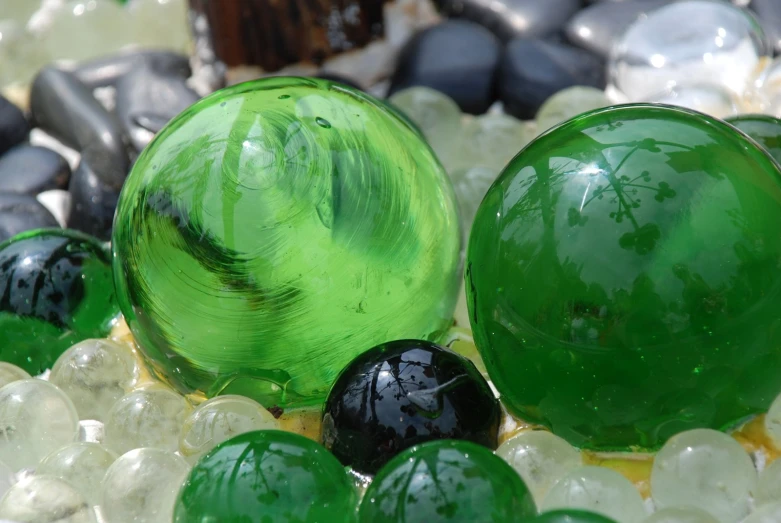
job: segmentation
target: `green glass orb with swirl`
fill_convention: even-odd
[[[357,90],[323,80],[281,77],[257,80],[218,91],[191,106],[160,131],[136,162],[123,188],[118,205],[112,243],[115,280],[120,307],[151,367],[181,390],[201,390],[211,396],[230,393],[251,396],[267,406],[297,406],[321,402],[341,369],[361,352],[386,341],[408,338],[436,339],[451,321],[459,280],[459,224],[452,187],[438,160],[417,132],[381,102]]]
[[[469,242],[466,272],[467,297],[476,344],[504,404],[520,417],[546,425],[576,446],[599,449],[656,448],[676,432],[699,427],[725,428],[766,409],[781,390],[781,177],[777,163],[753,141],[722,121],[682,108],[639,104],[597,110],[575,118],[538,137],[509,163],[487,194],[478,211]]]

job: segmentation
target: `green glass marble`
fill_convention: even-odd
[[[722,121],[681,108],[639,104],[597,110],[575,118],[540,136],[511,161],[483,199],[470,237],[466,271],[467,301],[476,344],[505,406],[521,417],[547,426],[576,446],[599,449],[656,448],[676,432],[697,427],[724,428],[752,414],[766,410],[781,388],[781,269],[781,172],[772,158],[752,141]]]
[[[189,474],[178,495],[174,511],[174,523],[256,523],[351,522],[355,520],[357,494],[344,468],[334,456],[316,442],[295,433],[273,430],[244,433],[220,444],[198,461]]]
[[[85,339],[106,337],[119,313],[114,292],[111,265],[108,252],[97,239],[75,231],[58,229],[43,229],[26,232],[13,237],[0,245],[0,360],[19,366],[32,375],[37,375],[50,368],[61,354],[72,345]]]
[[[535,518],[529,520],[529,522],[538,523],[615,523],[614,520],[603,515],[581,510],[573,509],[563,509],[546,512],[539,515]]]
[[[725,121],[731,124],[748,135],[766,150],[777,162],[781,163],[781,119],[769,115],[753,114],[747,114],[726,118]]]
[[[532,495],[519,475],[503,460],[484,447],[463,440],[438,440],[411,447],[388,462],[377,474],[364,495],[359,510],[359,523],[424,523],[487,522],[506,523],[526,521],[537,513]]]
[[[443,168],[418,133],[384,104],[359,91],[323,80],[277,77],[245,83],[219,91],[199,101],[168,124],[139,157],[123,189],[118,206],[113,237],[115,279],[122,310],[135,337],[155,369],[183,391],[198,389],[211,395],[244,394],[266,405],[296,406],[321,402],[341,369],[358,354],[385,341],[408,338],[437,339],[451,321],[459,282],[459,224],[453,191]]]

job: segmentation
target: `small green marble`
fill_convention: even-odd
[[[530,523],[616,523],[613,519],[592,512],[574,509],[563,509],[546,512],[539,515],[535,518],[529,520]]]
[[[426,523],[487,522],[506,523],[526,521],[537,513],[532,495],[519,475],[503,460],[484,447],[470,442],[458,440],[438,440],[413,447],[399,454],[379,471],[365,493],[359,509],[359,522],[364,523]]]
[[[72,230],[44,229],[25,232],[13,237],[0,245],[0,360],[16,365],[35,376],[50,368],[61,354],[72,345],[89,338],[100,338],[108,335],[119,312],[114,292],[111,265],[107,249],[95,238]]]
[[[270,430],[244,433],[220,444],[198,461],[181,487],[174,510],[174,523],[205,523],[218,521],[222,523],[292,523],[339,522],[349,523],[355,521],[357,494],[344,468],[334,456],[316,442],[295,433]]]
[[[438,339],[451,322],[459,285],[460,233],[454,194],[446,173],[420,134],[386,105],[357,90],[323,80],[276,77],[249,82],[218,91],[196,103],[169,123],[140,155],[120,195],[113,236],[114,270],[120,306],[138,343],[155,370],[182,391],[201,390],[210,396],[241,393],[267,405],[296,406],[321,403],[340,370],[359,354],[383,342],[400,339]]]
[[[781,163],[781,119],[769,115],[753,114],[745,114],[724,119],[726,121],[745,133],[765,149],[777,162]]]
[[[488,192],[477,213],[470,238],[467,257],[466,291],[475,342],[506,408],[528,421],[544,424],[575,446],[598,449],[657,448],[676,432],[699,427],[726,428],[752,414],[765,411],[781,389],[781,233],[781,172],[772,158],[755,143],[723,121],[681,108],[640,104],[601,109],[574,118],[536,139],[512,160]]]

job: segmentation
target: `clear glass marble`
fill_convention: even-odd
[[[559,91],[546,100],[539,109],[536,116],[537,129],[541,132],[583,113],[596,109],[612,105],[609,99],[603,90],[585,86],[573,86]]]
[[[101,490],[101,511],[107,523],[159,523],[172,521],[174,506],[179,489],[189,471],[189,466],[183,458],[165,450],[149,448],[140,448],[124,454],[111,465],[105,475]]]
[[[646,513],[643,501],[638,491],[630,481],[616,471],[604,467],[592,466],[584,466],[572,470],[556,482],[545,497],[540,511],[544,512],[559,509],[581,509],[601,514],[614,519],[618,523],[636,523],[645,519]]]
[[[648,97],[648,101],[683,107],[701,112],[719,118],[724,118],[738,114],[740,110],[740,100],[735,93],[722,84],[700,83],[698,84],[682,84],[676,85],[660,93]]]
[[[643,523],[720,523],[717,519],[707,512],[699,508],[688,506],[681,506],[679,507],[669,507],[655,512]]]
[[[123,397],[113,405],[107,415],[104,428],[105,432],[105,445],[110,449],[120,454],[142,447],[152,447],[173,452],[177,450],[182,426],[192,409],[191,405],[184,397],[161,385],[156,385],[150,387],[134,391]]]
[[[12,382],[31,378],[29,373],[17,366],[6,362],[0,362],[0,388]]]
[[[765,112],[777,117],[781,117],[781,56],[772,62],[759,74],[755,83],[759,92],[759,96],[762,97],[766,104]]]
[[[0,499],[4,495],[11,486],[16,482],[16,478],[14,473],[9,466],[2,462],[0,462]]]
[[[105,339],[89,339],[76,344],[59,356],[52,369],[49,380],[66,393],[74,403],[81,419],[91,419],[104,421],[109,410],[115,402],[131,391],[138,381],[139,372],[138,363],[128,347]]]
[[[134,0],[128,5],[134,28],[134,39],[140,46],[159,49],[166,49],[186,53],[190,51],[190,37],[188,15],[188,0]]]
[[[43,457],[65,445],[75,441],[79,429],[77,412],[71,400],[53,384],[39,379],[28,379],[13,382],[0,389],[0,427],[4,428],[0,442],[0,459],[15,471],[28,467],[34,467]]]
[[[49,58],[39,41],[26,31],[23,24],[14,20],[4,19],[4,13],[0,13],[0,64],[0,88],[13,84],[24,85],[30,82],[37,71],[48,62]],[[5,2],[2,7],[5,9]]]
[[[760,507],[749,515],[742,523],[778,523],[781,519],[781,502],[773,502]]]
[[[769,408],[764,420],[765,428],[766,432],[777,447],[781,448],[781,393],[774,400]]]
[[[456,169],[451,172],[451,178],[458,202],[462,224],[462,228],[465,239],[469,237],[471,227],[480,204],[489,188],[499,174],[498,170],[488,167],[476,166],[470,168]]]
[[[542,502],[545,496],[550,489],[558,480],[569,472],[583,465],[580,452],[562,438],[547,431],[528,431],[519,434],[506,441],[497,448],[496,453],[513,467],[522,478],[532,493],[538,505]]]
[[[710,429],[695,429],[678,434],[669,439],[655,457],[651,475],[651,494],[657,508],[684,505],[688,505],[703,509],[724,523],[738,521],[749,512],[749,496],[757,481],[757,472],[749,455],[737,441],[724,433]]]
[[[458,146],[452,154],[453,158],[444,158],[443,163],[467,169],[474,167],[485,167],[499,173],[506,165],[534,136],[530,136],[523,122],[513,117],[502,114],[493,114],[489,113],[469,119],[463,126],[458,141]]]
[[[682,83],[698,82],[718,84],[740,94],[769,51],[764,33],[755,19],[745,11],[728,3],[705,0],[689,0],[664,6],[635,22],[616,43],[611,53],[608,69],[611,82],[631,101],[643,101],[648,97]]]
[[[78,490],[85,499],[93,506],[100,504],[100,488],[104,476],[109,467],[117,458],[116,454],[96,443],[84,442],[76,442],[60,449],[43,459],[36,469],[36,474],[43,474],[53,476],[65,480]]]
[[[184,422],[179,443],[179,450],[182,455],[191,462],[195,462],[204,454],[219,444],[239,434],[256,430],[270,430],[279,429],[279,423],[270,412],[261,405],[253,400],[242,396],[230,395],[213,398],[207,401],[197,407]]]
[[[94,511],[85,498],[72,486],[67,482],[53,476],[41,475],[31,475],[22,479],[11,487],[0,501],[0,517],[14,522],[25,523],[95,523],[96,519]]]
[[[756,486],[753,492],[754,503],[757,506],[775,502],[781,502],[781,460],[777,459],[766,466],[759,475]]]

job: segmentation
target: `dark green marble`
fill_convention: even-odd
[[[22,233],[0,244],[0,360],[20,366],[32,375],[36,375],[51,367],[62,352],[77,342],[90,338],[106,337],[119,313],[114,292],[112,273],[108,251],[94,238],[76,231],[56,229],[45,229]]]
[[[580,510],[570,509],[562,509],[543,513],[534,518],[527,520],[531,523],[615,523],[614,520],[605,516],[591,512]]]
[[[359,522],[364,523],[427,523],[484,522],[507,523],[525,521],[537,513],[532,495],[521,478],[508,464],[484,447],[467,441],[451,440],[438,440],[413,447],[401,453],[385,465],[378,473],[364,495],[359,511]]]
[[[576,446],[600,449],[655,448],[676,432],[697,427],[724,428],[767,408],[781,389],[781,172],[769,154],[725,122],[680,108],[639,104],[603,109],[579,116],[540,136],[513,159],[488,192],[479,209],[470,237],[466,273],[467,299],[476,343],[505,406],[524,419],[546,425]]]
[[[748,135],[766,150],[777,162],[781,162],[781,119],[769,115],[753,114],[747,114],[726,118],[725,121],[731,124]]]

